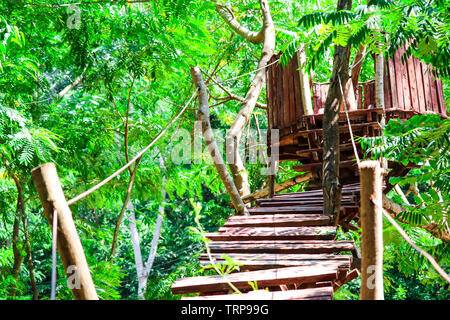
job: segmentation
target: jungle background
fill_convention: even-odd
[[[55,162],[66,197],[70,199],[97,183],[119,168],[150,142],[177,113],[194,91],[189,69],[196,64],[219,81],[233,79],[224,84],[229,91],[240,97],[245,96],[260,57],[261,45],[250,43],[232,32],[215,10],[216,2],[192,0],[102,1],[66,6],[69,1],[1,0],[0,9],[0,299],[49,299],[51,268],[51,230],[44,216],[30,173],[31,169],[45,162]],[[230,199],[213,166],[206,163],[178,163],[172,161],[176,143],[183,139],[179,132],[193,132],[197,104],[193,104],[140,161],[130,198],[132,206],[123,206],[130,176],[127,170],[107,185],[71,207],[97,291],[101,299],[137,299],[137,275],[130,229],[130,211],[134,213],[144,261],[149,253],[158,216],[162,207],[162,225],[156,253],[146,287],[145,299],[177,299],[169,289],[176,278],[205,274],[196,257],[204,250],[198,222],[205,231],[214,231],[234,212],[229,206]],[[372,12],[364,0],[354,0],[352,10],[345,16],[331,15],[337,9],[335,0],[269,1],[276,32],[276,52],[283,51],[285,60],[301,44],[306,44],[308,69],[312,70],[316,82],[329,81],[332,67],[333,44],[352,44],[352,58],[359,43],[375,43],[372,33],[363,30],[369,19],[377,19],[389,39],[380,50],[389,54],[405,39],[416,39],[409,53],[432,65],[443,81],[446,104],[450,106],[450,6],[445,0],[427,0],[371,1]],[[449,120],[426,114],[405,122],[391,121],[385,129],[385,137],[362,142],[368,148],[389,158],[422,165],[396,181],[404,191],[410,204],[400,223],[416,244],[431,253],[446,271],[450,272],[448,239],[434,236],[419,226],[432,219],[448,232],[447,216],[449,205],[450,176]],[[386,222],[384,232],[384,282],[386,299],[450,299],[449,285]],[[211,99],[211,122],[215,129],[228,130],[242,104],[237,99]],[[250,29],[257,30],[261,24],[260,3],[254,0],[217,2],[230,8],[240,23]],[[259,159],[256,164],[247,164],[251,192],[258,190],[266,182],[259,169],[264,165]],[[359,284],[357,279],[337,290],[335,299],[359,299]],[[57,299],[72,299],[60,260],[58,266]],[[267,128],[267,117],[264,108],[255,108],[248,125],[250,129]],[[374,59],[369,53],[364,60],[359,81],[374,79]],[[275,181],[282,181],[297,174],[288,162],[281,165]],[[209,90],[212,97],[226,97],[223,89],[211,82]],[[351,232],[338,234],[338,239],[352,239],[359,243],[359,232]],[[388,197],[399,203],[405,203],[393,189]],[[265,104],[265,88],[257,101]],[[305,185],[297,185],[289,191],[300,191]]]

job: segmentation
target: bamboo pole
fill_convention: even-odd
[[[83,249],[72,216],[72,214],[66,200],[57,173],[55,163],[45,163],[31,171],[32,177],[40,198],[48,223],[53,227],[53,215],[54,209],[57,213],[57,247],[68,278],[68,285],[71,290],[75,300],[98,300],[98,298]]]
[[[370,160],[368,161],[363,161],[359,164],[361,191],[360,190],[361,204],[361,226],[362,230],[361,243],[361,251],[362,255],[361,266],[361,277],[360,300],[384,300],[383,283],[383,237],[382,232],[383,228],[382,223],[382,171],[378,161]]]

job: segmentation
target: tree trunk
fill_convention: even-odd
[[[351,79],[354,90],[356,91],[357,85],[358,87],[359,79],[360,75],[364,59],[363,59],[365,55],[366,51],[366,46],[365,46],[361,44],[355,56],[353,65],[352,66],[351,75]]]
[[[140,245],[139,235],[136,224],[136,218],[134,212],[134,206],[130,200],[127,205],[127,210],[129,213],[129,226],[135,261],[136,271],[138,283],[138,298],[144,301],[144,295],[141,289],[144,287],[145,275],[144,270],[141,250]]]
[[[75,300],[98,300],[98,296],[91,276],[84,251],[73,220],[72,213],[65,198],[55,167],[54,163],[46,163],[32,170],[31,172],[46,218],[49,223],[53,228],[54,212],[57,211],[57,247],[68,279],[67,283],[72,292]]]
[[[329,89],[325,105],[323,124],[323,178],[324,214],[332,216],[336,224],[340,210],[341,186],[339,180],[339,132],[338,127],[339,111],[342,100],[341,87],[348,82],[348,73],[350,53],[350,47],[335,46],[333,68]],[[352,5],[352,0],[338,0],[337,10],[350,10]]]
[[[248,211],[240,196],[235,184],[224,163],[222,155],[213,136],[209,114],[209,107],[207,94],[207,90],[202,77],[201,72],[199,67],[195,67],[190,70],[194,82],[198,89],[199,106],[198,113],[198,118],[202,124],[202,130],[206,145],[209,151],[214,165],[230,197],[232,203],[236,211],[240,214],[248,215]]]
[[[158,210],[159,212],[153,235],[151,246],[148,258],[144,268],[141,252],[140,245],[139,236],[135,221],[136,221],[134,211],[134,209],[131,204],[130,217],[129,216],[130,224],[130,230],[132,237],[133,249],[135,254],[136,268],[138,280],[138,298],[141,300],[145,300],[145,295],[147,284],[148,279],[156,254],[158,242],[160,237],[160,233],[162,225],[164,210],[163,205],[160,205]],[[166,196],[165,189],[165,178],[163,175],[163,181],[161,189],[162,200],[164,201]],[[164,160],[160,155],[160,167],[165,170]]]
[[[15,281],[18,281],[21,266],[23,261],[23,257],[21,253],[20,246],[20,221],[18,217],[16,216],[14,220],[13,231],[12,241],[13,253],[14,260],[13,267],[11,273],[12,276],[14,276]],[[17,296],[16,295],[16,286],[14,283],[11,288],[10,295],[13,297]]]
[[[120,226],[123,219],[124,214],[128,206],[133,186],[137,171],[141,158],[139,158],[136,162],[133,170],[130,177],[125,197],[116,225],[112,242],[110,256],[110,262],[113,263],[117,244]]]
[[[258,33],[252,32],[239,24],[230,9],[221,5],[216,5],[216,10],[234,32],[242,36],[252,43],[263,43],[263,47],[260,60],[257,67],[257,71],[250,85],[241,108],[226,137],[226,156],[235,185],[240,195],[246,195],[250,193],[250,187],[246,170],[243,162],[239,154],[239,143],[241,136],[246,124],[250,118],[265,81],[265,67],[273,54],[275,45],[275,33],[274,26],[267,0],[260,0],[261,9],[263,18],[263,25],[261,29]]]
[[[17,212],[21,220],[24,229],[25,247],[27,254],[27,265],[29,272],[30,276],[30,280],[33,292],[33,300],[38,300],[38,289],[36,283],[34,271],[34,266],[33,262],[31,245],[29,239],[28,226],[27,219],[25,211],[25,203],[22,186],[18,178],[13,175],[13,179],[16,185],[18,193],[17,208]]]

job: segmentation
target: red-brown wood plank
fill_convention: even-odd
[[[284,68],[281,67],[283,71],[282,70],[283,86],[282,85],[283,99],[282,109],[283,117],[283,123],[281,127],[279,128],[285,128],[289,125],[290,119],[289,97],[289,86],[288,77],[289,79],[288,65]]]
[[[298,172],[304,172],[309,171],[314,168],[321,168],[322,166],[322,162],[316,162],[318,163],[313,163],[295,166],[292,167],[292,169]],[[347,161],[342,161],[339,163],[339,167],[341,168],[346,167],[352,167],[357,165],[356,161],[350,160],[345,160]]]
[[[370,87],[368,83],[367,83],[363,85],[364,91],[364,109],[368,109],[368,108],[371,103],[371,96],[370,98],[371,92]]]
[[[274,195],[274,198],[281,197],[306,197],[317,196],[322,197],[323,193],[323,189],[314,189],[316,190],[311,190],[298,192],[282,193]],[[360,188],[360,184],[358,183],[354,183],[356,184],[347,184],[342,186],[342,192],[351,192],[356,191],[359,193]]]
[[[259,199],[255,202],[261,206],[277,206],[282,203],[291,202],[296,202],[300,205],[310,205],[323,204],[324,199],[319,196],[304,197],[300,197],[290,196],[291,197],[278,198]],[[354,201],[355,197],[350,194],[343,194],[340,201]]]
[[[409,88],[410,84],[409,85],[408,76],[407,65],[400,61],[401,65],[401,77],[403,92],[403,96],[405,108],[406,110],[411,109],[412,109],[411,102],[410,92]],[[405,48],[403,45],[399,50],[401,56],[405,52]],[[416,74],[416,79],[417,77],[417,72]]]
[[[269,207],[249,208],[249,215],[256,215],[277,214],[299,214],[306,213],[310,214],[317,213],[323,213],[323,206],[319,205],[314,206],[312,205],[310,206],[291,206],[281,207],[277,208]],[[346,210],[358,208],[358,206],[350,206],[344,205],[346,206],[341,206],[341,210],[347,209]]]
[[[273,258],[248,259],[246,258],[233,258],[233,263],[238,264],[241,270],[250,271],[277,268],[281,268],[299,266],[319,268],[326,267],[330,267],[338,269],[350,269],[351,265],[351,259],[341,260],[335,260],[331,259],[323,260],[310,259],[310,260],[303,259],[299,260],[289,259],[283,259],[281,255],[277,255]],[[229,264],[228,260],[221,258],[212,258],[212,260],[208,259],[207,255],[201,255],[204,257],[200,261],[201,265],[209,269],[213,268],[213,264],[222,264],[226,265]]]
[[[392,108],[397,108],[398,106],[398,97],[395,77],[396,77],[394,62],[394,57],[388,57],[388,61],[389,79],[389,86],[391,94]]]
[[[204,296],[186,297],[182,297],[181,300],[320,300],[322,299],[331,300],[334,291],[332,286],[328,286],[324,287],[304,289],[283,291],[276,291],[270,292],[265,290],[261,290],[251,291],[247,293],[237,294],[228,294],[218,295]]]
[[[320,108],[325,108],[325,105],[328,92],[329,88],[329,86],[327,85],[321,85],[321,94],[320,92],[321,103],[322,107]]]
[[[304,204],[304,205],[321,203],[325,202],[321,195],[319,196],[315,196],[297,197],[294,195],[290,196],[286,196],[283,198],[279,198],[257,199],[255,202],[261,206],[268,206],[274,203],[273,206],[276,206],[286,202],[297,202],[300,204]],[[354,200],[354,196],[350,194],[343,194],[341,197],[341,201],[350,201]]]
[[[303,114],[303,105],[300,87],[300,77],[298,69],[299,69],[297,56],[297,52],[294,56],[293,61],[293,70],[294,84],[295,110],[296,120],[300,119]]]
[[[392,100],[389,81],[390,81],[389,75],[389,71],[388,64],[386,59],[384,59],[384,79],[383,83],[384,87],[383,86],[384,92],[384,97],[385,109],[390,109],[392,106]]]
[[[317,114],[319,109],[321,108],[320,91],[320,86],[316,84],[313,84],[313,106],[314,114]]]
[[[279,217],[279,215],[267,215],[257,216],[259,215],[245,217],[233,218],[228,219],[226,223],[222,227],[287,227],[308,226],[322,226],[330,224],[330,217],[325,215],[315,215],[305,214],[303,215],[284,215],[283,217]],[[222,228],[219,229],[220,232]]]
[[[272,80],[274,108],[273,109],[273,128],[279,129],[279,121],[280,113],[279,115],[280,103],[280,94],[278,89],[279,87],[279,82],[278,63],[272,65]]]
[[[273,112],[272,91],[273,87],[272,89],[271,83],[272,79],[271,74],[271,66],[267,67],[266,67],[265,71],[266,83],[266,95],[267,107],[268,107],[267,111],[268,123],[269,129],[272,128],[273,122]],[[269,62],[270,63],[272,59],[270,59]]]
[[[433,109],[435,113],[441,113],[439,106],[439,104],[437,94],[436,81],[430,69],[429,78],[429,82],[430,88],[431,98]]]
[[[420,63],[421,67],[422,75],[423,86],[425,98],[426,107],[426,111],[435,112],[433,108],[432,102],[431,93],[429,82],[429,77],[430,73],[428,69],[428,66],[424,63]]]
[[[337,270],[333,268],[296,267],[295,267],[272,269],[237,273],[226,275],[225,279],[222,275],[194,277],[179,279],[173,284],[172,289],[173,294],[182,294],[198,292],[208,292],[227,291],[230,289],[229,282],[239,289],[251,289],[250,282],[257,282],[258,288],[262,288],[287,284],[295,284],[301,282],[309,283],[321,281],[337,280]]]
[[[395,73],[395,77],[394,78],[397,94],[397,105],[396,107],[404,110],[405,106],[403,94],[404,94],[403,88],[402,71],[403,71],[401,59],[401,54],[399,48],[394,54],[393,58],[394,58]]]
[[[265,207],[263,208],[272,207],[276,207],[295,206],[299,206],[304,205],[308,206],[313,205],[323,205],[323,200],[308,201],[296,200],[282,200],[284,201],[272,202],[266,202],[260,203],[260,207]],[[351,200],[341,200],[341,205],[356,205],[355,201]]]
[[[419,110],[420,106],[418,95],[418,84],[416,80],[416,75],[415,64],[413,60],[414,57],[410,56],[407,60],[407,67],[409,79],[410,86],[411,103],[414,110]]]
[[[443,93],[443,89],[442,82],[440,79],[436,79],[437,96],[438,98],[440,113],[445,116],[446,116],[446,110],[444,97]]]
[[[342,252],[351,252],[354,248],[354,243],[351,241],[316,240],[270,240],[256,241],[245,240],[243,241],[213,241],[208,244],[209,250],[213,253],[229,254],[234,253],[255,253],[259,254],[263,253],[294,254],[324,254]]]
[[[294,67],[293,60],[291,60],[288,65],[288,82],[289,84],[288,88],[289,98],[289,125],[291,126],[296,124],[296,117],[295,102],[294,91],[295,93],[294,84]]]
[[[206,238],[213,240],[231,241],[238,240],[312,240],[318,239],[326,240],[335,238],[336,227],[328,226],[324,226],[322,227],[230,227],[232,228],[224,227],[220,228],[220,232],[212,233],[206,233]]]
[[[273,121],[274,127],[272,128],[279,128],[279,116],[280,118],[279,111],[279,106],[280,100],[279,95],[280,97],[279,88],[279,81],[278,64],[280,63],[275,63],[272,67],[272,77],[273,81],[272,82],[273,90],[274,108],[273,112],[274,122]]]
[[[203,253],[199,256],[199,260],[211,261],[211,259],[214,261],[220,261],[225,260],[228,258],[239,261],[265,261],[270,260],[274,261],[281,260],[306,261],[325,261],[329,260],[345,262],[352,262],[352,255],[341,255],[326,253],[328,254],[285,254],[263,253],[227,253],[229,254],[221,253]]]
[[[424,84],[422,76],[421,64],[419,60],[417,58],[413,58],[416,76],[417,88],[418,92],[419,108],[417,109],[416,110],[422,113],[425,113],[426,109],[426,103],[424,91]]]
[[[355,92],[356,95],[357,105],[358,110],[362,110],[363,108],[363,101],[362,86],[360,85],[358,85]]]

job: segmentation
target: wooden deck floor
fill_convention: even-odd
[[[182,299],[218,300],[222,299],[239,300],[253,299],[272,300],[332,299],[333,292],[343,284],[359,276],[357,267],[359,257],[353,241],[335,241],[336,227],[330,225],[330,218],[322,214],[322,190],[275,195],[272,199],[262,199],[258,201],[259,207],[250,209],[250,216],[231,216],[217,232],[205,234],[211,241],[207,243],[209,254],[206,250],[199,257],[200,264],[211,269],[213,264],[226,264],[231,258],[239,267],[239,271],[228,274],[185,278],[177,280],[172,287],[173,294],[186,294],[199,293],[194,297],[183,297]],[[347,185],[343,189],[341,222],[347,224],[356,216],[358,185]],[[231,288],[230,283],[242,293],[237,295]],[[254,283],[259,290],[254,290]]]

